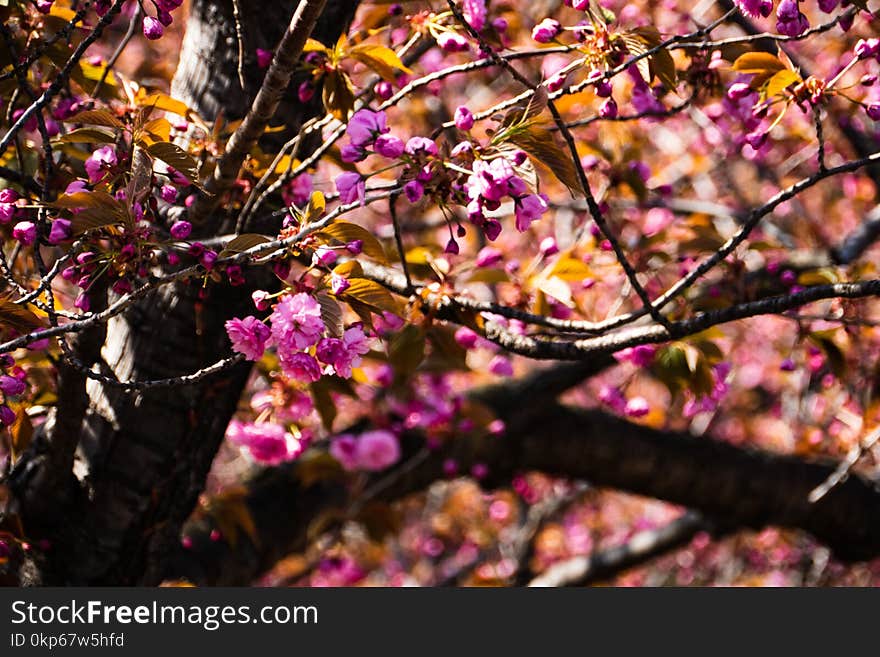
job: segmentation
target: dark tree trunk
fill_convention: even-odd
[[[42,453],[67,445],[76,447],[75,479],[67,472],[62,473],[63,484],[49,500],[44,485],[40,500],[26,489],[42,479],[32,473],[17,478],[19,509],[29,533],[36,531],[52,540],[58,561],[51,560],[36,580],[53,584],[104,585],[158,584],[165,562],[179,539],[180,527],[194,507],[229,420],[236,407],[251,368],[247,362],[223,374],[186,388],[161,388],[132,393],[91,381],[60,390],[60,408],[83,409],[75,400],[87,392],[89,402],[83,418],[57,417]],[[103,369],[122,380],[167,378],[194,372],[230,354],[230,347],[223,325],[228,318],[254,312],[250,300],[251,286],[211,285],[209,298],[198,299],[199,284],[165,286],[110,322],[100,357]],[[243,31],[246,48],[246,92],[239,87],[238,48],[231,0],[193,0],[173,94],[210,121],[222,111],[227,119],[241,118],[259,87],[261,74],[254,60],[255,48],[274,49],[297,3],[293,0],[265,3],[254,0],[241,0]],[[331,0],[313,36],[323,41],[334,41],[350,22],[357,3],[347,0]],[[293,131],[316,110],[297,104],[292,92],[278,115]],[[80,429],[79,437],[71,437],[71,425]],[[219,218],[208,225],[221,226]]]

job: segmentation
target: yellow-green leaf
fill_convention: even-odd
[[[381,76],[385,81],[396,82],[397,72],[412,73],[410,69],[404,65],[395,52],[388,47],[376,44],[360,44],[348,50],[348,56],[358,60]]]
[[[324,76],[323,95],[323,102],[327,111],[340,121],[347,121],[354,107],[354,89],[350,80],[346,73],[338,69],[334,69]]]
[[[184,103],[160,92],[153,93],[148,95],[144,91],[143,95],[139,92],[135,99],[139,107],[153,107],[160,110],[184,116],[190,111],[188,106]]]
[[[765,92],[766,98],[771,98],[781,94],[788,87],[801,81],[801,77],[794,71],[786,69],[777,72],[768,80]]]
[[[750,52],[742,55],[734,62],[733,69],[738,72],[748,74],[755,74],[774,73],[785,69],[785,64],[775,56],[766,52]]]

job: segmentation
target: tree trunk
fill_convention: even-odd
[[[178,540],[181,525],[192,511],[249,374],[250,363],[243,363],[223,374],[184,388],[155,388],[133,393],[89,380],[85,387],[90,402],[83,418],[55,418],[56,434],[72,424],[80,427],[74,470],[78,482],[65,471],[61,480],[70,481],[67,495],[52,496],[53,514],[46,494],[39,501],[22,489],[41,477],[19,477],[20,512],[30,535],[36,528],[56,545],[52,551],[60,559],[45,566],[39,581],[51,584],[98,585],[153,585],[160,582],[165,562]],[[164,286],[109,323],[100,357],[103,370],[124,381],[173,377],[197,371],[231,353],[223,325],[228,318],[254,313],[249,294],[254,286],[211,285],[207,299],[198,299],[199,283]],[[240,0],[246,55],[244,93],[239,85],[237,40],[231,0],[193,0],[172,94],[210,121],[222,111],[228,121],[243,116],[263,77],[255,62],[255,48],[274,49],[297,3],[293,0],[265,4],[256,0]],[[345,0],[330,1],[313,36],[331,43],[348,24],[358,3]],[[296,103],[295,89],[280,110],[280,116],[294,132],[317,108]],[[83,394],[83,385],[61,389],[59,408],[83,408],[74,401]],[[49,451],[64,443],[76,445],[68,430],[65,436],[49,434]],[[223,221],[209,221],[216,231]]]

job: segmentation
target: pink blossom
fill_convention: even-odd
[[[334,295],[339,295],[345,292],[351,285],[347,279],[335,273],[331,275],[330,288]]]
[[[0,191],[0,224],[9,223],[14,217],[17,211],[16,202],[19,198],[19,194],[14,190],[10,188],[5,188]]]
[[[0,407],[0,426],[10,426],[14,424],[16,419],[16,413],[10,407],[3,403]]]
[[[377,430],[362,434],[358,440],[357,447],[357,464],[360,469],[371,471],[381,470],[395,463],[400,457],[400,447],[397,437],[389,431],[383,430]]]
[[[176,203],[178,196],[178,190],[173,186],[169,184],[166,184],[161,187],[160,191],[160,195],[163,200],[168,203]]]
[[[345,331],[342,338],[325,338],[320,341],[316,350],[318,358],[326,364],[332,366],[336,374],[343,378],[350,378],[352,374],[352,369],[360,365],[363,355],[369,352],[368,340],[360,326],[354,326]]]
[[[424,193],[424,188],[422,184],[415,180],[411,180],[404,185],[404,192],[407,198],[411,203],[415,203],[421,199]]]
[[[503,258],[503,253],[498,249],[487,245],[478,252],[475,263],[479,267],[491,267],[501,262]]]
[[[437,155],[438,150],[435,142],[428,138],[415,136],[409,139],[405,146],[405,152],[413,156],[417,156],[420,153],[424,153],[428,155]]]
[[[164,30],[162,23],[156,18],[149,16],[145,16],[143,20],[143,34],[147,39],[154,40],[161,38],[163,36]]]
[[[176,222],[171,226],[170,231],[171,236],[179,240],[185,239],[191,234],[192,226],[190,222],[183,220]]]
[[[515,212],[516,220],[516,228],[521,232],[527,231],[531,223],[539,218],[548,208],[548,198],[544,195],[531,194],[516,200]]]
[[[512,364],[509,358],[499,354],[493,357],[489,364],[488,368],[491,373],[497,376],[501,376],[505,377],[512,376],[514,372]]]
[[[260,69],[264,69],[268,68],[273,58],[273,52],[271,51],[260,48],[256,48],[256,54],[257,64]]]
[[[465,349],[471,349],[475,347],[478,341],[480,336],[470,328],[466,327],[461,327],[455,331],[454,338],[458,344]]]
[[[2,375],[0,378],[0,390],[6,395],[10,395],[14,396],[19,395],[24,392],[27,386],[25,381],[15,377],[7,375]]]
[[[467,39],[463,35],[453,32],[444,32],[437,37],[437,43],[441,49],[447,52],[464,52],[469,48]]]
[[[253,424],[232,420],[227,428],[226,437],[229,441],[241,447],[252,460],[263,465],[277,465],[283,462],[293,460],[299,456],[304,449],[305,445],[280,425],[271,423]]]
[[[643,225],[642,230],[645,235],[650,237],[659,233],[664,230],[674,222],[674,215],[668,208],[652,208],[646,213]]]
[[[262,322],[251,315],[242,319],[234,318],[225,323],[226,330],[235,351],[245,355],[246,359],[255,361],[262,357],[265,349],[266,342],[270,336],[270,329]]]
[[[626,404],[624,410],[624,414],[630,417],[642,417],[646,415],[650,412],[650,407],[645,397],[632,397]]]
[[[285,296],[275,307],[270,317],[271,325],[271,343],[277,346],[279,355],[283,361],[291,361],[294,353],[308,348],[316,343],[324,331],[324,324],[322,319],[320,306],[314,298],[304,292]]]
[[[316,359],[307,353],[303,352],[298,352],[292,353],[279,349],[279,357],[281,368],[285,375],[294,380],[305,382],[314,382],[320,379],[322,374],[320,366]]]
[[[544,257],[549,257],[559,252],[559,248],[555,238],[550,236],[542,240],[539,246],[539,250]]]
[[[462,0],[462,13],[466,22],[478,32],[483,30],[487,15],[487,10],[485,0]]]
[[[373,146],[375,152],[384,157],[391,159],[399,158],[403,154],[405,147],[404,142],[398,137],[391,135],[380,135],[376,140]]]
[[[356,437],[350,434],[343,434],[335,438],[331,443],[329,450],[330,454],[340,463],[345,470],[352,471],[358,469],[358,458],[357,454],[358,446],[358,441]]]
[[[535,26],[532,31],[532,38],[539,43],[548,43],[554,40],[562,31],[562,25],[557,21],[550,18],[546,18]]]
[[[51,226],[48,240],[50,244],[58,244],[71,238],[72,234],[71,221],[63,218],[58,218],[53,221]]]
[[[466,131],[470,130],[474,124],[474,119],[473,115],[467,107],[463,106],[459,106],[455,111],[454,115],[454,119],[456,127],[461,130]]]
[[[12,234],[13,238],[19,241],[22,245],[27,246],[33,244],[36,240],[36,226],[33,222],[27,221],[23,221],[17,223],[13,228]]]
[[[91,156],[86,161],[84,165],[90,182],[94,184],[101,181],[105,177],[105,172],[117,164],[118,160],[115,151],[113,147],[108,145],[100,148],[93,152]]]
[[[389,129],[386,124],[386,117],[384,112],[377,112],[367,109],[361,109],[353,114],[346,128],[346,132],[352,144],[359,147],[363,147],[373,143],[378,136],[382,134],[387,133]]]
[[[365,195],[365,181],[359,173],[355,172],[344,172],[335,178],[335,184],[340,196],[340,200],[346,204],[352,203],[358,200],[363,202]]]

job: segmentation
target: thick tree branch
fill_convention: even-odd
[[[194,223],[202,223],[220,204],[224,193],[228,191],[237,176],[246,157],[258,141],[277,109],[292,77],[296,65],[324,7],[326,0],[301,0],[278,47],[258,93],[250,110],[227,143],[224,155],[219,159],[212,175],[205,184],[207,195],[203,195],[190,211],[190,220]]]
[[[830,547],[838,558],[854,561],[880,556],[880,490],[875,482],[854,473],[815,504],[809,501],[810,492],[835,472],[835,463],[805,461],[797,457],[750,450],[683,433],[661,431],[637,425],[596,410],[583,410],[546,402],[546,398],[536,397],[526,403],[515,393],[506,398],[504,385],[480,399],[494,410],[507,412],[505,437],[460,437],[395,478],[377,493],[379,498],[391,501],[422,489],[443,476],[442,461],[453,457],[464,470],[479,462],[489,465],[488,486],[506,485],[515,473],[530,469],[589,481],[595,485],[616,488],[686,506],[727,527],[783,526],[805,530]],[[264,471],[250,486],[246,503],[254,518],[260,538],[260,547],[241,537],[235,547],[207,539],[212,526],[203,518],[185,529],[195,545],[177,559],[169,575],[212,584],[247,584],[284,554],[304,548],[309,524],[329,508],[344,510],[351,496],[344,482],[326,481],[303,485],[297,463],[288,467]]]

